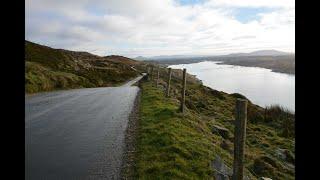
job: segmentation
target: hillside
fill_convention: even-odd
[[[187,111],[185,116],[178,111],[181,88],[181,82],[182,74],[181,70],[173,70],[172,75],[170,99],[164,96],[165,92],[167,76],[167,68],[161,68],[160,75],[159,87],[155,87],[155,81],[147,81],[146,79],[140,83],[142,90],[140,110],[140,117],[138,130],[136,150],[134,152],[135,162],[131,171],[127,170],[126,177],[134,177],[134,179],[210,179],[214,176],[217,178],[219,171],[224,171],[217,166],[228,166],[229,172],[232,167],[233,158],[234,110],[236,98],[246,98],[239,94],[229,94],[214,90],[201,84],[201,82],[191,75],[187,75],[186,105]],[[269,177],[275,180],[280,179],[286,180],[290,179],[294,179],[295,155],[295,146],[294,115],[280,107],[274,106],[265,109],[253,104],[249,100],[248,109],[248,114],[247,135],[245,155],[245,175],[252,179],[256,179],[260,177]]]
[[[110,56],[102,57],[85,52],[77,52],[60,49],[55,49],[27,41],[25,41],[25,93],[34,93],[43,91],[47,91],[63,89],[113,86],[118,85],[126,81],[135,77],[139,74],[138,67],[140,62],[121,56]]]
[[[223,64],[235,65],[251,67],[258,67],[270,69],[275,72],[287,73],[290,74],[295,74],[295,56],[293,55],[281,55],[277,56],[246,56],[234,58],[230,58],[223,61]]]

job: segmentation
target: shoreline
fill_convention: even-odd
[[[268,68],[263,66],[253,65],[249,65],[239,64],[230,62],[226,62],[222,61],[217,64],[219,64],[224,65],[222,64],[227,65],[241,66],[244,67],[255,67],[267,69],[271,70],[273,72],[286,74],[291,75],[295,75],[295,70],[294,72],[290,71],[287,71],[274,68]]]
[[[295,108],[292,108],[289,106],[282,105],[278,103],[274,103],[266,105],[263,105],[259,103],[253,101],[254,98],[249,98],[250,95],[241,93],[242,92],[236,92],[223,90],[221,89],[217,89],[217,87],[212,87],[208,84],[204,84],[204,81],[200,79],[199,80],[199,76],[195,74],[190,74],[190,72],[187,73],[191,75],[195,78],[200,81],[201,81],[202,85],[210,88],[214,90],[220,91],[225,93],[228,94],[240,94],[244,96],[254,104],[262,108],[264,108],[275,105],[279,105],[284,108],[289,110],[294,113],[295,112]],[[246,67],[253,67],[267,69],[271,71],[269,72],[273,72],[287,75],[288,76],[295,76],[295,74],[291,74],[279,72],[276,72],[271,69],[262,67],[252,66],[246,66],[230,64],[225,63],[221,61],[210,61],[204,60],[206,61],[200,61],[203,62],[216,62],[217,65],[228,65]],[[167,67],[173,66],[175,65],[196,64],[194,63],[186,63],[184,64],[176,64],[168,65]],[[201,62],[196,62],[196,63],[200,63]]]
[[[279,67],[269,67],[273,65],[271,65],[265,66],[267,65],[260,65],[256,63],[261,63],[259,62],[253,62],[254,64],[247,64],[252,62],[244,61],[237,61],[235,62],[227,60],[211,60],[205,59],[203,60],[196,60],[192,61],[184,60],[179,60],[170,62],[168,61],[154,61],[160,64],[163,64],[167,66],[185,64],[193,64],[207,61],[210,62],[218,62],[218,64],[232,65],[246,67],[256,67],[268,69],[272,71],[273,72],[286,74],[291,75],[295,75],[295,67],[294,69],[290,68],[286,70],[278,66]],[[153,61],[149,61],[147,62],[151,62]]]

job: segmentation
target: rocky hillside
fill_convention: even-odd
[[[140,64],[139,62],[122,56],[110,56],[102,57],[85,52],[77,52],[60,49],[55,49],[27,41],[25,41],[25,93],[34,93],[42,91],[46,91],[62,89],[81,88],[93,87],[110,86],[118,85],[132,78],[136,77],[139,73],[137,69]]]

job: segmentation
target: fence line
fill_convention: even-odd
[[[235,108],[236,114],[234,134],[234,146],[233,173],[232,175],[234,180],[243,180],[244,176],[244,158],[246,134],[247,112],[247,100],[243,99],[237,99]],[[182,87],[180,107],[180,112],[184,113],[186,109],[185,104],[186,78],[186,69],[183,69]],[[166,94],[167,97],[170,97],[170,85],[171,81],[172,69],[168,67],[168,76]],[[246,166],[247,171],[253,175],[258,178],[260,176],[257,176],[251,168],[247,167]],[[160,77],[159,68],[158,68],[157,72],[156,87],[158,87],[158,85]],[[193,103],[189,103],[195,108],[196,112],[200,115],[200,119],[203,119],[200,112],[197,108]],[[223,163],[227,165],[227,163],[222,159]],[[223,174],[223,173],[215,169],[215,170],[221,174]],[[153,80],[153,73],[151,73],[151,77]],[[222,137],[223,137],[218,131],[217,133]],[[153,72],[153,66],[150,71]],[[149,73],[149,68],[148,71]]]

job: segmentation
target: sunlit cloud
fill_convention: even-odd
[[[26,39],[38,43],[57,48],[63,48],[71,50],[86,51],[96,54],[103,55],[117,54],[132,57],[138,56],[171,55],[175,54],[206,55],[223,54],[237,52],[247,52],[262,49],[274,49],[294,52],[295,40],[295,19],[294,0],[266,0],[262,1],[244,0],[219,0],[197,1],[193,3],[186,1],[160,0],[84,0],[27,0],[26,5]]]

